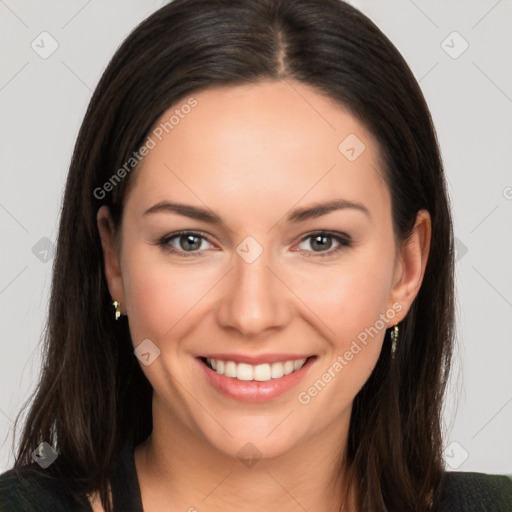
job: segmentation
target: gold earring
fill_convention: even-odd
[[[115,319],[116,321],[120,318],[121,314],[120,308],[120,304],[118,301],[114,300],[112,303],[112,304],[115,309]]]
[[[398,336],[399,331],[398,324],[394,325],[390,334],[391,340],[392,341],[391,348],[391,352],[393,359],[395,356],[397,346]]]

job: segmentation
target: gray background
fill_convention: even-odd
[[[435,122],[444,159],[452,202],[457,241],[458,337],[453,377],[444,416],[446,429],[445,456],[449,469],[512,474],[512,339],[511,218],[512,198],[511,151],[512,133],[511,0],[454,1],[386,0],[355,0],[350,2],[361,9],[384,31],[404,55],[424,91]],[[0,0],[0,43],[2,47],[0,77],[1,140],[0,209],[1,248],[0,289],[1,366],[0,371],[0,472],[12,466],[11,442],[14,416],[35,386],[40,364],[40,339],[48,302],[52,255],[62,192],[74,142],[91,94],[101,74],[119,44],[138,23],[166,2],[158,1],[82,1]],[[59,47],[46,57],[54,43]]]

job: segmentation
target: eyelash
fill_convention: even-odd
[[[352,246],[352,241],[350,237],[344,233],[327,231],[316,231],[309,234],[301,239],[300,243],[312,238],[319,236],[324,236],[332,238],[338,242],[339,244],[337,248],[322,252],[308,251],[314,253],[307,256],[308,257],[328,257],[344,249]],[[164,236],[156,243],[169,252],[180,256],[181,257],[200,257],[202,251],[197,251],[191,252],[178,250],[169,244],[170,241],[181,236],[188,235],[195,235],[204,240],[208,240],[205,236],[199,232],[191,231],[180,231]]]

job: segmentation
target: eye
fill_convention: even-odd
[[[166,250],[184,257],[195,256],[200,256],[202,251],[208,248],[203,246],[203,242],[209,243],[205,237],[197,232],[183,231],[170,234],[165,236],[158,241],[158,245],[162,246]]]
[[[310,234],[302,239],[301,244],[307,244],[314,250],[301,249],[314,254],[307,255],[310,256],[318,256],[322,257],[326,256],[330,256],[346,247],[350,247],[352,242],[350,237],[344,233],[319,231],[315,233]],[[333,243],[337,244],[334,249],[332,249]]]
[[[198,232],[185,231],[172,233],[161,238],[157,244],[167,251],[185,257],[199,257],[203,251],[209,248],[202,245],[205,243],[213,246],[207,240],[205,236]],[[318,256],[323,257],[332,255],[347,247],[350,247],[352,242],[350,237],[344,233],[320,231],[321,232],[312,233],[302,238],[301,244],[309,244],[312,249],[302,248],[298,249],[312,254],[307,256]]]

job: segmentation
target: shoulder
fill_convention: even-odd
[[[508,475],[489,474],[473,472],[444,472],[441,491],[441,511],[467,511],[484,512],[488,511],[497,512],[512,512],[512,476]]]
[[[50,472],[41,468],[36,463],[17,469],[12,469],[0,475],[0,512],[92,512],[85,495],[80,498],[75,497],[65,483]]]

